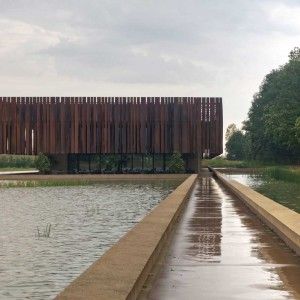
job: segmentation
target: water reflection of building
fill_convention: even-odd
[[[300,273],[300,257],[293,253],[293,251],[269,228],[263,225],[258,217],[256,217],[244,203],[238,199],[237,199],[231,203],[238,215],[242,216],[240,219],[243,226],[252,234],[251,243],[251,256],[256,257],[258,260],[263,262],[266,270],[273,274],[269,281],[276,282],[281,280],[283,285],[276,287],[280,290],[288,290],[296,299],[300,299],[300,287],[299,283]],[[276,275],[278,275],[278,279],[276,279]]]
[[[192,244],[188,248],[189,255],[194,256],[197,261],[210,262],[219,262],[221,254],[221,242],[222,236],[221,232],[222,224],[222,203],[215,186],[212,178],[208,177],[200,177],[195,188],[194,212],[188,223],[189,231],[192,233],[188,235],[188,242]]]

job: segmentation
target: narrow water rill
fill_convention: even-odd
[[[141,299],[239,299],[298,299],[300,295],[300,258],[293,252],[238,199],[227,192],[208,172],[199,177],[192,193],[186,209],[175,231],[170,246],[159,270],[141,295]]]

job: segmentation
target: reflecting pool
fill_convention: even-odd
[[[98,258],[123,235],[145,216],[145,215],[181,182],[175,180],[155,182],[123,182],[103,183],[89,186],[61,187],[9,188],[0,188],[0,299],[51,299]]]

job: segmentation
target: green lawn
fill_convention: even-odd
[[[96,182],[91,180],[77,179],[73,179],[68,180],[24,180],[6,181],[2,184],[0,180],[0,188],[7,188],[26,187],[48,187],[69,186],[80,186],[93,185],[98,183]]]
[[[0,171],[13,171],[26,170],[30,170],[35,169],[35,162],[36,156],[30,155],[9,155],[1,154],[0,157]]]
[[[217,158],[209,159],[205,159],[201,160],[203,168],[208,166],[216,168],[269,168],[273,168],[280,172],[281,171],[277,169],[289,169],[289,170],[294,172],[294,174],[300,174],[300,165],[288,165],[271,162],[265,161],[267,162],[257,161],[249,161],[227,160],[227,159],[220,157],[215,157]]]
[[[294,182],[290,182],[281,180],[270,179],[265,181],[259,186],[255,188],[255,190],[271,199],[300,213],[300,184]]]
[[[259,168],[268,166],[272,166],[275,164],[268,163],[264,163],[257,161],[238,161],[228,160],[224,158],[216,157],[218,158],[210,159],[203,159],[202,162],[202,166],[204,167],[211,166],[209,167],[222,168]]]

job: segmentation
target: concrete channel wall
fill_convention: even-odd
[[[48,175],[38,174],[22,174],[10,172],[4,174],[0,174],[0,181],[2,180],[39,181],[49,181],[53,180],[72,181],[90,181],[94,182],[119,181],[145,180],[149,181],[162,180],[182,180],[187,178],[189,176],[186,174],[52,174]]]
[[[60,300],[65,299],[75,300],[80,299],[114,300],[129,299],[136,299],[141,291],[150,271],[157,260],[175,224],[194,185],[197,175],[191,175],[157,206],[140,222],[124,236],[113,246],[98,260],[91,265],[87,270],[78,277],[55,298]]]
[[[234,180],[229,179],[226,175],[222,174],[214,169],[210,168],[218,179],[232,192],[239,198],[265,223],[285,241],[285,243],[299,255],[300,255],[300,214],[268,198],[246,186]]]

